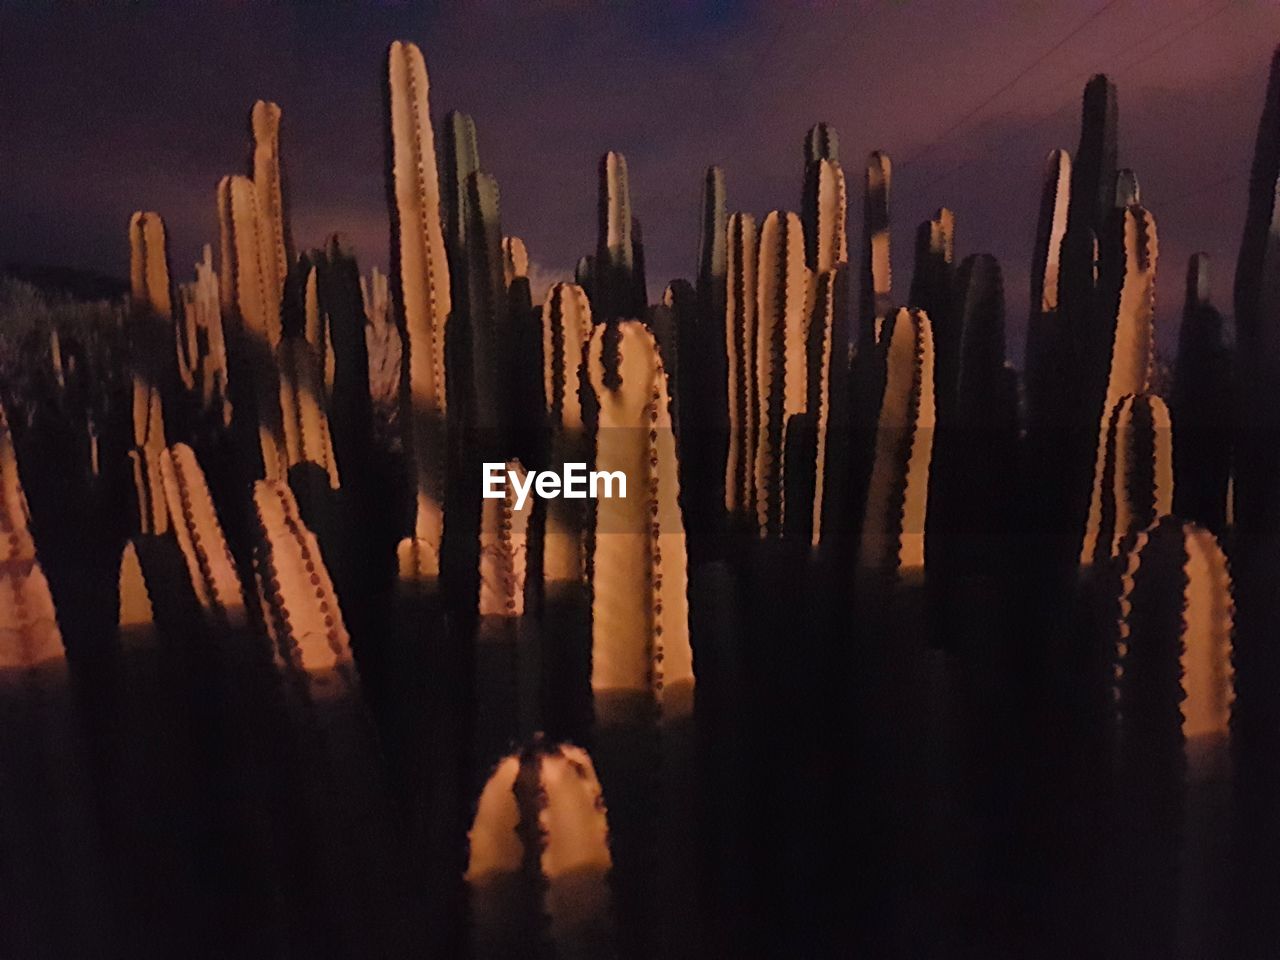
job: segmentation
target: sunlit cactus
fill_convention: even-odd
[[[516,278],[528,278],[529,264],[529,256],[525,243],[521,238],[507,236],[502,238],[503,268],[505,286],[509,288]]]
[[[862,274],[859,345],[864,346],[874,340],[875,321],[888,315],[892,310],[892,278],[890,248],[890,229],[889,208],[892,164],[887,154],[877,151],[869,155],[865,169]]]
[[[413,536],[401,542],[398,552],[401,578],[433,580],[439,575],[443,526],[446,398],[445,337],[451,306],[449,267],[442,233],[434,141],[428,110],[428,78],[421,52],[414,44],[394,42],[389,49],[388,70],[394,204],[392,213],[396,240],[394,257],[395,307],[402,312],[404,381],[401,390],[401,426],[414,471],[417,496]]]
[[[760,537],[779,537],[783,531],[785,494],[784,459],[788,418],[805,412],[808,395],[808,332],[812,290],[811,274],[804,262],[804,239],[802,223],[797,215],[775,211],[767,216],[760,235],[757,284],[756,382],[759,430],[754,460],[755,470],[756,518]]]
[[[519,506],[512,479],[504,478],[501,498],[486,498],[482,500],[479,551],[479,620],[476,637],[476,747],[474,761],[477,770],[483,771],[514,742],[522,742],[536,731],[540,719],[541,665],[537,660],[534,638],[521,629],[526,606],[525,594],[528,565],[528,530],[533,504],[532,495]],[[515,474],[517,483],[524,483],[528,474],[518,462],[506,462],[505,469]]]
[[[1124,395],[1145,393],[1150,381],[1154,350],[1154,284],[1158,249],[1154,218],[1140,206],[1133,206],[1123,212],[1123,234],[1124,268],[1115,318],[1113,341],[1107,355],[1109,363],[1104,400],[1104,420],[1100,428],[1092,493],[1080,559],[1083,565],[1091,563],[1098,544],[1105,502],[1108,496],[1103,477],[1106,463],[1106,418]]]
[[[257,207],[260,220],[258,241],[263,247],[263,268],[273,289],[282,292],[291,256],[289,233],[285,220],[280,163],[279,133],[282,111],[275,103],[260,100],[255,103],[250,117],[254,142],[253,161],[253,180],[257,195]]]
[[[756,381],[757,324],[756,318],[757,288],[757,236],[754,218],[750,214],[736,213],[728,219],[726,251],[725,341],[728,359],[727,393],[728,405],[728,447],[725,482],[725,508],[732,516],[755,518],[755,455],[759,417]]]
[[[652,334],[638,320],[596,325],[588,347],[587,375],[597,403],[596,471],[623,473],[628,495],[598,498],[593,563],[591,684],[594,702],[594,744],[603,782],[619,798],[613,828],[614,888],[624,925],[636,944],[650,943],[659,955],[688,936],[689,913],[693,907],[688,858],[679,852],[693,841],[689,794],[694,782],[692,731],[694,680],[687,593],[687,552],[679,502],[678,469],[664,369]]]
[[[1117,671],[1117,700],[1122,736],[1135,753],[1154,750],[1164,755],[1171,745],[1182,755],[1185,775],[1192,780],[1223,775],[1234,693],[1232,653],[1234,610],[1231,578],[1226,558],[1214,535],[1199,526],[1170,517],[1129,538],[1121,589]]]
[[[257,528],[254,558],[255,580],[265,622],[282,672],[307,701],[349,695],[356,681],[349,649],[349,641],[339,605],[316,539],[303,522],[291,490],[282,482],[260,481],[254,484],[254,500]]]
[[[810,269],[820,272],[833,269],[836,264],[848,260],[848,244],[846,230],[846,214],[847,202],[845,176],[837,161],[823,158],[816,161],[807,169],[804,194],[805,204],[804,219],[807,263]]]
[[[628,480],[627,496],[600,498],[597,504],[595,555],[593,564],[595,653],[593,659],[593,687],[596,692],[598,722],[608,723],[615,710],[635,709],[637,705],[660,704],[662,714],[684,715],[690,709],[693,680],[688,628],[686,561],[683,524],[678,503],[678,474],[665,375],[653,336],[637,321],[624,321],[614,328],[597,324],[590,341],[587,366],[597,405],[596,470],[622,472]]]
[[[136,371],[133,377],[132,404],[133,434],[134,447],[129,453],[135,489],[139,531],[145,534],[162,534],[168,530],[168,521],[160,478],[160,454],[166,447],[165,430],[160,390]]]
[[[245,624],[246,616],[240,579],[226,541],[202,470],[192,449],[184,444],[177,444],[160,454],[160,462],[164,495],[173,530],[187,567],[193,589],[202,610],[212,623],[239,627]]]
[[[284,428],[286,461],[290,470],[301,465],[309,465],[323,471],[331,489],[338,489],[340,478],[331,440],[325,404],[325,389],[318,359],[311,344],[302,338],[290,336],[283,339],[277,352],[279,371],[280,407]]]
[[[816,546],[833,532],[839,513],[832,499],[839,496],[840,487],[830,482],[829,475],[840,470],[845,462],[836,456],[838,444],[847,443],[848,426],[843,393],[847,386],[844,367],[848,357],[843,347],[846,334],[844,320],[847,313],[849,268],[846,260],[816,276],[814,302],[808,335],[808,387],[807,410],[813,416],[816,435],[814,458],[814,484],[811,529],[811,545]]]
[[[934,351],[932,330],[928,317],[919,311],[900,309],[882,326],[878,348],[883,356],[885,384],[876,427],[873,459],[861,533],[858,567],[892,581],[914,582],[923,572],[925,528],[936,418],[934,382]]]
[[[601,158],[599,169],[599,219],[598,242],[594,264],[594,280],[591,291],[594,313],[599,319],[612,320],[642,315],[646,304],[643,297],[636,298],[643,275],[637,252],[638,239],[632,235],[635,222],[632,211],[626,158],[622,154],[611,151]]]
[[[51,594],[36,554],[35,545],[29,530],[30,516],[22,486],[12,439],[4,412],[0,408],[0,664],[4,669],[32,670],[51,665],[65,669],[65,654]]]
[[[592,315],[588,299],[581,287],[560,282],[549,289],[542,309],[544,402],[550,431],[549,444],[550,463],[555,466],[568,462],[590,462],[589,439],[585,433],[581,391],[583,387],[581,376],[586,347],[592,331]],[[564,498],[548,499],[544,538],[543,577],[549,589],[553,584],[582,584],[586,575],[586,535],[589,518],[584,505]]]
[[[171,297],[164,222],[157,213],[135,212],[130,220],[130,285],[133,304],[139,310],[167,319],[171,312]]]
[[[1047,407],[1062,400],[1052,394],[1051,383],[1055,372],[1060,375],[1063,358],[1054,352],[1061,335],[1059,286],[1062,243],[1066,231],[1071,179],[1071,159],[1065,150],[1053,150],[1046,159],[1031,269],[1030,316],[1028,324],[1026,355],[1026,374],[1029,414],[1033,430],[1038,429],[1049,414]]]
[[[824,160],[839,162],[839,140],[836,130],[824,122],[820,122],[810,129],[806,135],[804,146],[804,156],[806,167]]]
[[[180,375],[185,387],[197,397],[200,409],[225,427],[231,424],[231,411],[227,389],[227,356],[222,317],[219,277],[214,269],[211,246],[204,245],[202,261],[196,265],[196,280],[179,288],[180,315],[177,327],[176,348]]]
[[[1174,494],[1172,428],[1168,408],[1160,397],[1149,394],[1123,396],[1111,410],[1107,423],[1103,482],[1106,488],[1100,530],[1094,562],[1101,562],[1118,555],[1121,544],[1126,538],[1145,529],[1171,512]]]
[[[478,960],[552,951],[556,957],[588,959],[613,955],[613,932],[608,877],[612,864],[608,840],[608,820],[599,782],[587,751],[567,744],[554,746],[539,740],[500,761],[482,790],[469,836],[470,854],[466,880],[470,891],[472,955]]]

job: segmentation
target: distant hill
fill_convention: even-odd
[[[48,295],[87,302],[107,300],[119,300],[129,291],[128,283],[120,279],[95,272],[66,267],[14,263],[8,262],[0,270],[0,275],[7,276],[21,281]]]

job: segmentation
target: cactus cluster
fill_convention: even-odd
[[[1240,354],[1210,297],[1206,256],[1191,260],[1173,390],[1155,377],[1156,228],[1133,171],[1119,168],[1116,87],[1103,76],[1086,86],[1080,149],[1047,157],[1032,259],[1026,369],[1021,377],[1006,358],[1005,273],[990,254],[958,255],[954,208],[943,207],[917,228],[912,282],[892,284],[889,155],[873,151],[863,167],[861,237],[850,262],[849,193],[835,129],[820,122],[805,136],[798,212],[733,210],[724,169],[704,173],[696,273],[650,290],[626,157],[611,151],[598,161],[596,243],[568,281],[535,291],[525,241],[503,231],[498,183],[482,166],[476,122],[458,111],[444,117],[437,157],[423,52],[396,41],[385,62],[391,268],[364,273],[340,237],[296,252],[282,184],[281,107],[261,100],[251,109],[252,171],[218,181],[219,245],[206,246],[192,282],[172,284],[160,215],[140,211],[129,220],[130,299],[109,353],[53,327],[32,343],[50,399],[0,412],[0,681],[30,730],[47,721],[48,782],[71,795],[81,749],[67,732],[79,717],[106,797],[98,826],[69,800],[46,815],[104,835],[58,869],[119,879],[124,927],[160,930],[161,950],[189,956],[202,896],[248,924],[220,947],[226,955],[379,954],[611,956],[750,955],[770,922],[794,930],[849,906],[813,880],[856,840],[869,872],[924,915],[969,862],[944,868],[898,825],[922,817],[984,831],[986,795],[1030,736],[1068,785],[1058,802],[1127,800],[1199,810],[1199,787],[1233,774],[1228,747],[1243,724],[1254,763],[1266,763],[1280,664],[1273,647],[1277,423],[1241,403],[1263,395],[1280,357],[1265,320],[1277,288],[1273,200],[1280,169],[1280,79],[1265,114],[1235,295]],[[591,501],[516,495],[532,475],[580,463],[626,485]],[[841,952],[918,956],[924,932],[879,939],[893,919],[871,898]],[[1050,734],[1066,704],[1090,748],[1114,747],[1104,786],[1092,791]],[[192,863],[216,846],[223,883],[206,892]],[[0,805],[38,806],[0,770]],[[500,497],[482,495],[487,464],[506,468]],[[27,763],[16,738],[4,737],[2,762]],[[153,849],[140,844],[149,821],[164,824]],[[954,769],[976,755],[973,785]],[[943,736],[918,718],[956,722]]]

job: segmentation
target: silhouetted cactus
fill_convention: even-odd
[[[890,224],[889,207],[892,164],[887,154],[877,151],[868,156],[865,171],[862,269],[858,343],[860,349],[874,343],[876,319],[886,317],[892,311],[892,278],[890,248]]]
[[[729,218],[727,229],[727,267],[725,341],[728,359],[728,446],[725,482],[725,506],[730,515],[743,521],[749,516],[754,526],[756,496],[755,457],[760,419],[756,382],[757,323],[756,314],[757,292],[757,236],[754,218],[750,214],[736,213]]]

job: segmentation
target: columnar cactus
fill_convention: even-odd
[[[30,515],[18,470],[18,464],[6,416],[0,408],[0,665],[6,673],[10,670],[35,670],[46,666],[65,670],[65,655],[52,597],[36,554],[35,545],[29,530]]]
[[[599,220],[598,242],[594,265],[595,276],[591,292],[594,313],[601,319],[612,320],[643,315],[645,300],[636,296],[643,270],[637,262],[637,241],[633,234],[634,220],[632,213],[626,157],[611,150],[600,159],[598,212]]]
[[[196,281],[179,287],[180,314],[178,318],[176,342],[179,372],[185,387],[197,397],[200,409],[223,426],[230,426],[231,410],[227,390],[227,356],[222,319],[219,279],[213,265],[211,246],[204,245],[202,261],[196,265]]]
[[[956,372],[959,360],[961,329],[953,314],[953,288],[955,284],[954,251],[954,215],[948,208],[940,208],[933,218],[920,224],[916,235],[915,261],[909,300],[911,306],[925,311],[933,325],[938,368],[936,374],[940,410],[944,411],[954,393]]]
[[[136,372],[133,377],[132,410],[134,447],[129,453],[135,488],[139,532],[146,534],[162,534],[168,530],[168,519],[162,495],[159,456],[166,446],[164,422],[161,405],[161,395],[158,387]]]
[[[725,480],[725,506],[730,515],[755,517],[755,455],[759,417],[756,377],[757,323],[756,319],[757,285],[757,238],[754,218],[749,214],[735,213],[728,220],[726,248],[726,271],[725,342],[728,359],[727,391],[729,436]]]
[[[324,472],[331,489],[338,490],[340,478],[329,431],[329,425],[325,407],[325,390],[319,361],[311,344],[301,337],[291,336],[281,340],[277,353],[279,369],[279,404],[283,422],[288,470],[307,464]]]
[[[1141,206],[1133,206],[1122,212],[1124,267],[1114,328],[1114,337],[1108,356],[1109,364],[1103,410],[1109,413],[1124,395],[1144,393],[1150,382],[1154,345],[1154,282],[1158,249],[1154,218]],[[1109,498],[1103,479],[1106,460],[1106,431],[1100,427],[1092,494],[1080,558],[1082,564],[1091,564],[1098,542],[1103,513]]]
[[[458,259],[464,250],[469,220],[467,194],[467,182],[472,175],[480,171],[477,135],[474,120],[468,114],[450,110],[446,115],[443,127],[443,162],[440,169],[442,212],[446,242]],[[461,273],[454,273],[454,279],[460,277]]]
[[[469,395],[467,408],[473,428],[486,449],[502,445],[506,439],[508,404],[504,401],[507,388],[505,341],[510,335],[508,324],[507,286],[505,282],[498,184],[490,175],[478,171],[467,179],[466,190],[468,219],[466,239],[467,321],[466,354],[470,362],[464,380]]]
[[[254,141],[253,162],[253,181],[257,196],[258,213],[261,218],[258,241],[263,247],[263,268],[273,289],[282,293],[292,255],[284,204],[280,166],[279,134],[281,111],[277,104],[267,101],[256,101],[252,110],[251,123]]]
[[[895,581],[913,581],[923,573],[925,524],[936,417],[934,385],[934,348],[930,319],[920,311],[899,309],[882,328],[879,347],[884,357],[884,388],[876,430],[873,460],[862,527],[858,562],[861,569]]]
[[[837,161],[823,158],[812,163],[806,170],[804,197],[804,220],[807,266],[817,272],[832,270],[837,264],[848,260],[848,246],[846,230],[847,199],[845,177]]]
[[[838,162],[839,158],[838,152],[839,142],[836,130],[824,122],[820,122],[810,129],[806,136],[804,147],[804,156],[806,168],[822,160]]]
[[[389,49],[388,72],[394,201],[392,213],[395,232],[395,306],[402,314],[404,378],[401,390],[401,419],[407,450],[412,459],[417,495],[414,535],[400,543],[399,552],[401,578],[433,580],[438,577],[443,526],[446,397],[445,338],[451,306],[449,267],[442,235],[435,152],[428,108],[428,78],[421,52],[414,44],[394,42]]]
[[[593,596],[591,681],[594,697],[596,751],[605,785],[620,800],[614,827],[615,889],[629,934],[664,955],[691,932],[686,929],[692,897],[688,858],[679,851],[693,841],[688,796],[693,786],[692,721],[694,681],[687,594],[687,555],[679,500],[678,469],[665,375],[653,336],[638,320],[596,326],[588,347],[587,375],[597,403],[596,470],[625,475],[628,495],[598,498],[592,570]]]
[[[808,332],[812,290],[810,271],[805,267],[803,229],[799,216],[775,210],[766,219],[760,235],[757,298],[756,381],[759,429],[755,457],[756,519],[761,537],[781,536],[784,522],[784,484],[783,468],[787,422],[791,416],[805,412],[808,395]]]
[[[840,444],[847,442],[848,425],[843,396],[847,383],[844,375],[848,355],[842,347],[846,338],[844,319],[847,312],[848,264],[845,260],[832,269],[819,273],[815,279],[815,293],[808,337],[808,394],[806,410],[813,415],[816,434],[814,473],[814,490],[811,527],[811,545],[816,546],[834,530],[836,512],[833,498],[838,497],[840,488],[829,481],[844,468],[844,459],[836,456]]]
[[[536,731],[540,717],[541,671],[536,645],[527,629],[522,630],[528,560],[528,529],[534,501],[530,495],[518,508],[515,488],[509,477],[503,480],[503,498],[487,498],[482,501],[479,552],[479,621],[476,638],[476,732],[475,769],[484,773],[512,742],[522,742]],[[519,462],[508,462],[505,466],[523,485],[527,475]]]
[[[365,316],[364,335],[367,354],[369,388],[375,425],[386,429],[388,442],[394,442],[399,436],[395,429],[400,405],[402,342],[393,314],[388,278],[374,267],[368,279],[361,277],[360,284]]]
[[[538,740],[498,763],[480,795],[469,836],[470,856],[466,877],[470,891],[473,956],[478,960],[552,951],[556,957],[585,959],[612,955],[613,934],[608,877],[612,864],[608,841],[608,821],[600,785],[587,751],[568,744],[553,746]]]
[[[1118,555],[1122,541],[1171,513],[1174,493],[1172,430],[1168,408],[1157,395],[1141,394],[1121,397],[1108,416],[1103,482],[1109,488],[1093,562],[1101,562]]]
[[[135,212],[130,219],[130,288],[134,306],[141,311],[165,318],[171,315],[170,279],[167,260],[165,227],[158,213]]]
[[[528,252],[524,241],[518,237],[502,237],[503,269],[505,285],[509,288],[517,278],[528,278],[529,260]]]
[[[160,465],[167,511],[187,568],[195,595],[206,617],[214,624],[241,627],[246,621],[243,593],[235,564],[227,545],[203,472],[192,449],[184,444],[177,444],[160,454]]]
[[[1175,482],[1174,513],[1197,522],[1220,534],[1226,524],[1228,488],[1231,466],[1233,399],[1232,344],[1227,340],[1225,320],[1210,301],[1210,264],[1208,254],[1198,253],[1190,258],[1171,403],[1175,430],[1174,457]]]
[[[891,162],[887,154],[877,151],[868,157],[865,173],[862,280],[859,345],[865,347],[874,341],[876,320],[885,317],[892,311],[889,202],[891,178]]]
[[[1063,359],[1054,351],[1062,330],[1059,309],[1060,266],[1063,240],[1067,227],[1067,216],[1070,197],[1071,163],[1069,154],[1063,150],[1054,150],[1046,158],[1031,273],[1030,310],[1026,351],[1026,373],[1029,413],[1033,431],[1039,431],[1049,412],[1047,407],[1062,400],[1051,387],[1051,379]]]

